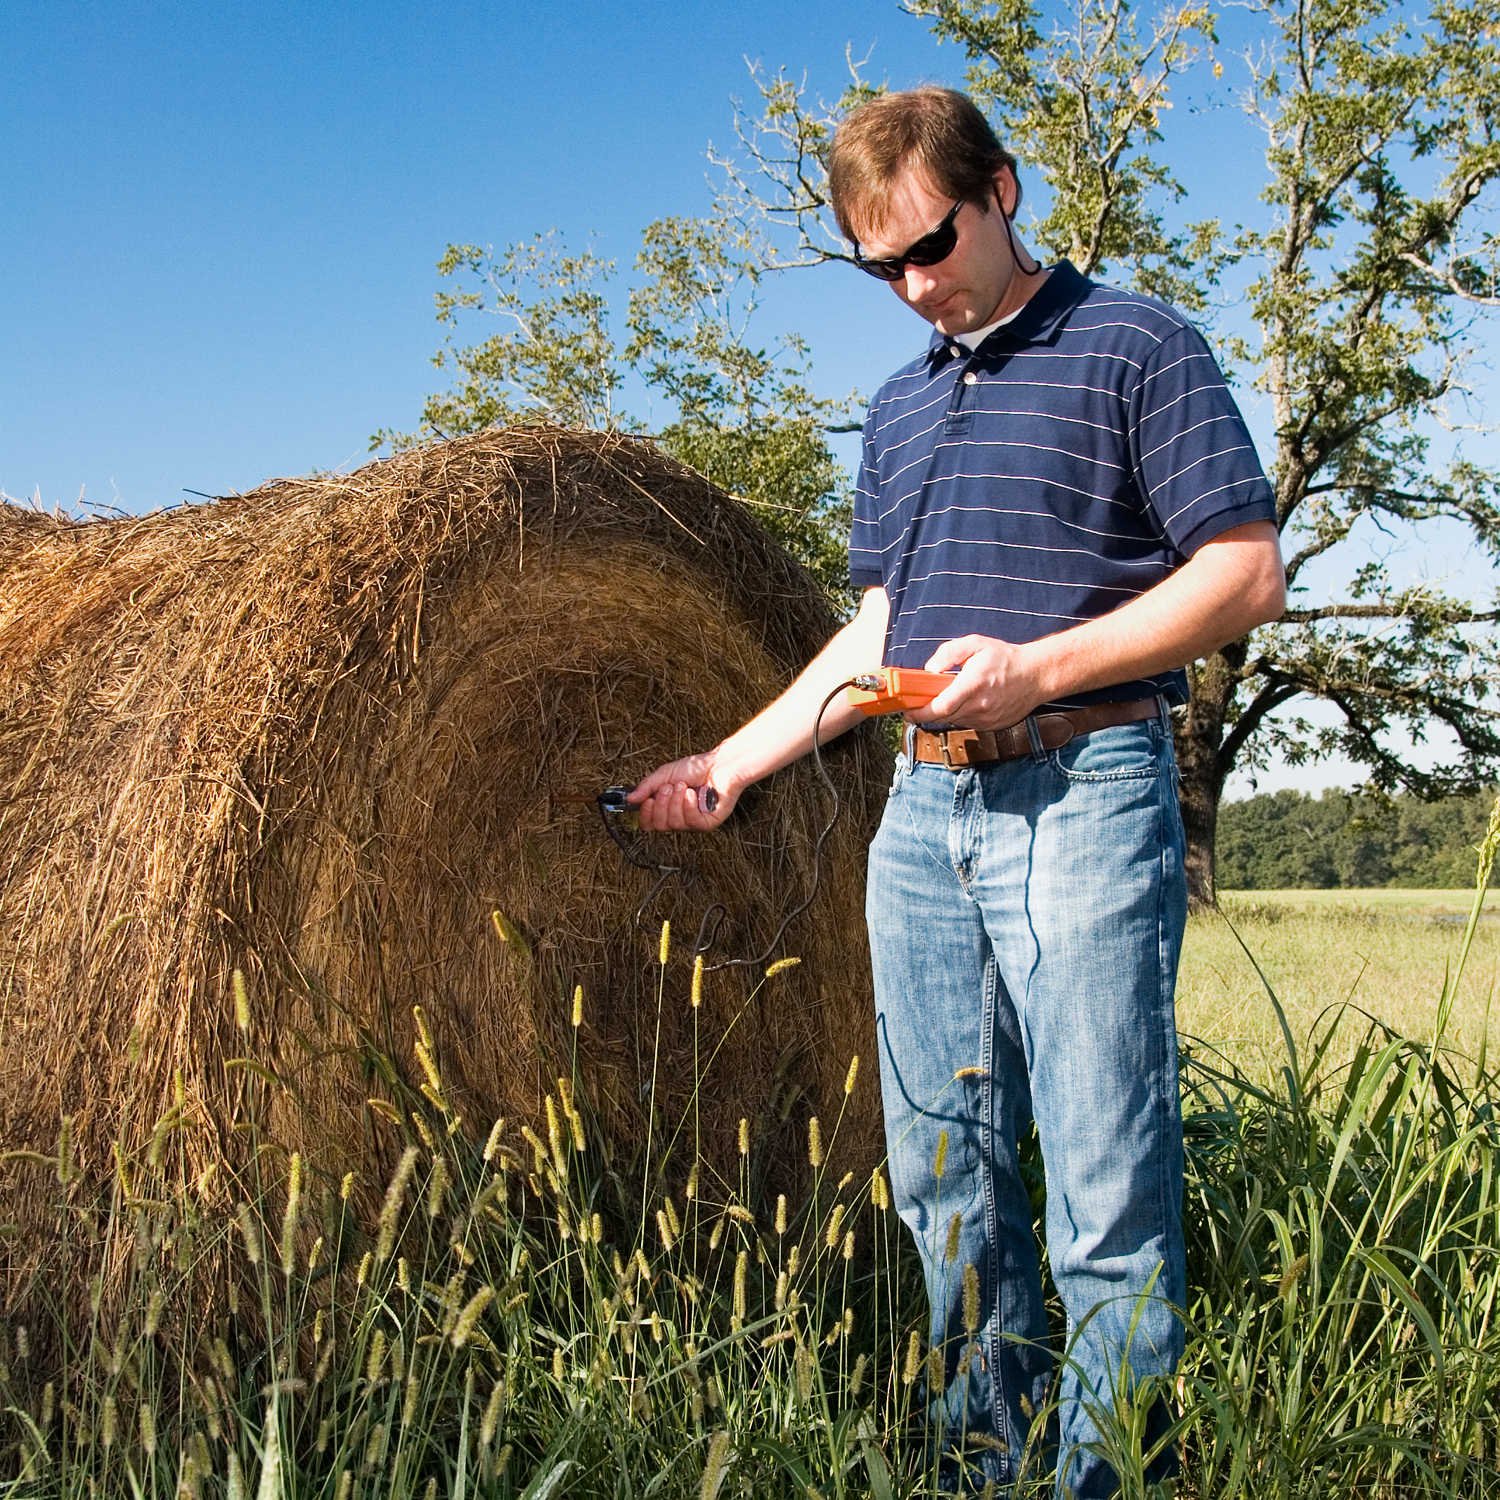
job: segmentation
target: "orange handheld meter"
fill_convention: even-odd
[[[875,716],[924,707],[953,681],[956,674],[933,672],[914,668],[884,667],[877,672],[859,675],[845,691],[848,702],[866,716]]]

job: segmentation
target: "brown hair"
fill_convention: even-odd
[[[842,233],[857,243],[856,224],[867,233],[877,231],[885,224],[887,191],[894,178],[910,165],[920,169],[943,195],[987,205],[995,173],[1005,166],[1015,172],[1015,158],[1001,144],[983,114],[966,94],[929,84],[909,91],[881,95],[855,108],[838,127],[829,158],[828,177],[831,202]]]

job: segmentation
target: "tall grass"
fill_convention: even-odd
[[[751,1197],[761,1172],[747,1124],[736,1169],[717,1179],[691,1148],[695,1116],[669,1123],[649,1162],[610,1169],[574,1078],[559,1079],[534,1125],[496,1123],[482,1138],[459,1121],[443,1090],[442,1037],[423,1019],[390,1116],[396,1167],[364,1216],[359,1183],[331,1180],[262,1142],[266,1174],[226,1200],[219,1184],[170,1187],[178,1119],[169,1118],[141,1161],[118,1161],[103,1196],[89,1196],[63,1129],[54,1155],[26,1164],[54,1186],[59,1230],[30,1314],[0,1327],[0,1488],[24,1497],[284,1496],[629,1497],[926,1496],[937,1492],[937,1456],[921,1416],[926,1365],[919,1290],[882,1177],[834,1180],[826,1167],[839,1121],[808,1129],[810,1188],[797,1203]],[[1333,1040],[1349,1017],[1328,1016],[1301,1042],[1286,1025],[1279,1069],[1254,1078],[1200,1049],[1185,1062],[1190,1279],[1187,1354],[1173,1393],[1186,1496],[1500,1496],[1500,1339],[1491,1332],[1500,1290],[1497,1077],[1486,1056],[1451,1052],[1445,1034],[1500,835],[1492,823],[1471,920],[1439,990],[1430,1034],[1411,1038],[1371,1021],[1352,1047]],[[1125,1496],[1147,1495],[1146,1391],[1100,1417]],[[663,942],[659,1004],[691,1005],[700,978],[668,962]],[[1019,1493],[1051,1493],[1037,1458]],[[77,1306],[43,1288],[92,1287]],[[848,1089],[874,1086],[852,1063]]]

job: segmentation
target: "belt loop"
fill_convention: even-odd
[[[1156,697],[1157,707],[1163,730],[1170,735],[1172,728],[1170,712],[1170,705],[1164,693],[1158,693]]]
[[[1046,751],[1042,740],[1041,733],[1034,714],[1028,714],[1023,722],[1025,726],[1033,760],[1039,763],[1045,759]]]
[[[916,763],[915,749],[917,726],[911,722],[907,722],[904,727],[902,738],[902,746],[910,767],[914,767]]]

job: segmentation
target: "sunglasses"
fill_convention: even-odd
[[[895,282],[903,276],[908,265],[926,267],[940,263],[953,251],[957,240],[956,217],[966,199],[957,200],[938,226],[912,243],[901,255],[887,258],[864,257],[856,242],[854,249],[853,262],[864,272],[886,282]]]

